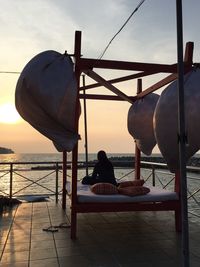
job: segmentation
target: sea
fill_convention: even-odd
[[[38,195],[45,195],[54,200],[57,186],[59,195],[61,198],[63,176],[62,175],[62,153],[47,153],[35,154],[25,153],[23,154],[0,154],[0,195],[4,195],[9,196],[10,194],[14,197],[19,198],[23,196]],[[187,173],[188,197],[188,206],[191,211],[199,216],[193,218],[200,218],[200,173]],[[170,173],[167,169],[156,169],[155,173],[156,183],[156,187],[162,187],[166,185],[166,189],[173,190],[174,186],[173,180],[174,174]],[[135,176],[133,167],[125,168],[122,167],[118,168],[115,167],[115,176],[118,181],[133,180]],[[141,168],[141,176],[146,181],[145,186],[152,186],[152,169],[146,168],[147,169]],[[107,157],[129,157],[134,155],[130,153],[109,153]],[[85,169],[80,168],[78,171],[78,180],[81,180],[87,173]],[[92,153],[87,156],[89,161],[98,159],[96,153]],[[78,158],[79,162],[85,161],[85,154],[79,153]],[[71,169],[67,169],[67,181],[71,180],[72,173]],[[72,157],[72,153],[67,153],[67,162],[70,164]],[[56,176],[56,171],[51,167],[55,167],[57,162],[60,168]],[[88,174],[92,174],[92,168],[88,168]],[[158,154],[154,154],[153,157],[161,156]]]

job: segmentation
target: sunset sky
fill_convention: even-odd
[[[37,54],[46,50],[53,50],[63,53],[66,49],[69,53],[73,53],[74,41],[74,34],[76,30],[82,31],[82,53],[84,57],[93,58],[98,58],[110,40],[123,24],[141,0],[74,0],[0,0],[1,9],[0,14],[0,72],[20,72],[29,60]],[[105,54],[104,59],[111,59],[129,61],[164,63],[171,64],[177,62],[176,45],[176,0],[146,0],[140,8],[131,19],[123,30],[115,39]],[[104,149],[110,153],[134,153],[134,142],[127,129],[127,113],[131,104],[125,102],[87,101],[89,152],[95,152],[100,149]],[[52,142],[32,128],[27,122],[17,118],[17,114],[13,110],[15,89],[19,74],[0,73],[0,146],[11,148],[17,153],[47,153],[56,152]],[[184,42],[194,41],[194,62],[200,62],[200,36],[199,29],[200,23],[199,16],[200,0],[183,0],[184,38]],[[127,94],[134,95],[136,91],[136,80],[115,85]],[[100,71],[104,78],[109,78],[126,75],[117,71]],[[143,80],[144,89],[164,76],[156,75]],[[80,117],[80,132],[82,139],[80,143],[80,152],[84,152],[84,139],[83,116]],[[90,92],[108,92],[100,87]],[[86,78],[86,84],[92,81]],[[156,147],[153,152],[158,152]]]

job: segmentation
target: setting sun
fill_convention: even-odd
[[[0,107],[0,123],[14,124],[20,121],[21,119],[21,118],[17,111],[16,110],[14,105],[10,103],[4,103],[6,104],[1,104]]]

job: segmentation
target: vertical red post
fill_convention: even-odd
[[[71,209],[71,238],[74,239],[76,238],[76,234],[77,216],[76,210],[77,196],[77,172],[78,152],[78,141],[72,152],[72,188]],[[81,55],[81,32],[76,30],[75,35],[75,45],[74,49],[75,65],[75,76],[77,84],[77,99],[76,103],[75,122],[75,130],[78,135],[79,115],[79,96],[80,80],[80,76],[81,72],[79,66],[79,62]]]
[[[85,92],[85,88],[83,90],[84,99],[83,97],[84,114],[84,122],[85,138],[85,155],[86,171],[86,176],[88,176],[88,141],[87,126],[87,112],[86,103]],[[83,75],[83,87],[85,87],[85,79],[85,75]]]
[[[139,148],[137,146],[135,142],[135,179],[140,179],[140,166],[141,156],[141,152]],[[137,82],[137,94],[141,93],[142,91],[142,79],[138,79]]]
[[[180,171],[177,171],[175,174],[175,186],[174,191],[179,194],[180,194]]]
[[[65,151],[63,151],[63,162],[62,166],[63,174],[63,184],[62,199],[62,207],[65,211],[66,207],[66,185],[67,169],[67,152]]]
[[[12,197],[13,183],[13,163],[11,163],[10,166],[10,189],[9,196],[11,200]]]
[[[192,42],[187,42],[186,44],[184,57],[184,61],[191,69],[192,67],[193,61],[193,57],[194,43]]]

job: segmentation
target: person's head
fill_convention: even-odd
[[[97,154],[97,158],[100,162],[101,161],[107,160],[107,156],[105,151],[102,150],[98,152]]]

